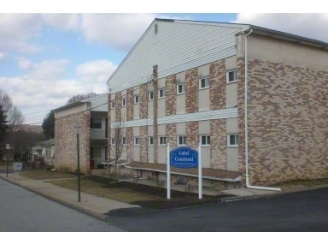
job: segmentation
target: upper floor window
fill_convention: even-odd
[[[158,97],[160,98],[164,98],[165,96],[165,89],[163,88],[164,89],[159,89]]]
[[[200,139],[201,143],[201,145],[210,145],[210,136],[208,135],[202,135]]]
[[[111,104],[111,108],[114,109],[115,107],[115,101],[112,101]]]
[[[102,119],[100,118],[91,118],[90,127],[90,128],[95,129],[101,129],[102,127]]]
[[[137,104],[140,102],[139,99],[139,95],[135,95],[134,98],[134,103]]]
[[[237,147],[238,145],[238,134],[229,134],[228,136],[228,140],[227,138],[228,142],[227,145],[230,147]]]
[[[126,106],[126,98],[122,98],[122,107]]]
[[[237,70],[235,69],[233,70],[231,70],[227,71],[226,77],[227,81],[227,83],[232,83],[237,81]]]
[[[181,94],[185,93],[185,83],[181,83],[177,85],[177,94]]]
[[[199,81],[199,89],[202,89],[209,88],[209,77],[203,77],[205,78],[200,78]]]
[[[148,94],[148,100],[150,101],[154,99],[154,95],[153,91],[149,91]]]

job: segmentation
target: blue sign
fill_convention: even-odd
[[[188,147],[180,147],[176,149],[171,151],[170,154],[170,164],[172,167],[183,168],[194,168],[198,167],[198,152],[195,150]]]

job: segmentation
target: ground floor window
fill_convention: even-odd
[[[229,134],[227,139],[228,141],[227,145],[229,146],[227,147],[237,147],[238,145],[238,134]]]

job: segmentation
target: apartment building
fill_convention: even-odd
[[[90,169],[96,168],[98,164],[100,164],[106,159],[107,153],[108,121],[107,114],[108,92],[100,95],[77,102],[63,106],[54,110],[55,116],[55,169],[69,169],[73,171],[77,170],[77,139],[76,124],[80,124],[79,134],[80,158],[80,164],[81,172],[88,173]]]
[[[296,179],[313,179],[328,176],[327,138],[328,123],[327,119],[328,107],[328,47],[327,43],[252,25],[244,24],[155,19],[107,82],[110,93],[108,97],[108,123],[109,130],[107,158],[106,163],[113,163],[113,155],[110,150],[116,144],[110,134],[124,122],[123,133],[124,149],[121,158],[121,172],[132,172],[144,178],[165,178],[166,170],[167,143],[173,149],[184,145],[196,149],[200,143],[202,147],[203,184],[207,186],[217,183],[224,188],[233,188],[238,184],[244,186],[260,185],[267,186],[284,181]],[[172,169],[172,174],[197,179],[197,169]]]

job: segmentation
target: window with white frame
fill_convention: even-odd
[[[92,129],[101,129],[102,127],[102,119],[100,118],[91,118],[90,127]]]
[[[111,140],[111,144],[114,145],[115,143],[115,138],[112,137]]]
[[[135,95],[134,98],[134,103],[137,104],[141,101],[139,101],[139,98],[140,100],[139,95]]]
[[[163,88],[161,89],[159,89],[158,97],[160,98],[164,98],[165,96],[165,89]]]
[[[210,145],[210,136],[208,135],[204,135],[200,136],[201,145]]]
[[[148,140],[149,145],[154,145],[154,138],[153,137],[149,137]]]
[[[114,109],[115,107],[115,101],[112,101],[111,104],[111,108]]]
[[[126,98],[122,98],[122,107],[125,107],[126,105]]]
[[[209,88],[209,77],[203,77],[205,78],[200,78],[199,81],[199,89],[202,89]]]
[[[126,145],[126,137],[123,137],[122,140],[122,144],[125,145]]]
[[[227,83],[232,83],[237,81],[237,70],[235,69],[233,70],[231,70],[227,71],[226,75]]]
[[[166,137],[162,136],[160,137],[159,138],[159,145],[166,145]]]
[[[150,101],[154,99],[154,95],[153,91],[149,91],[148,94],[148,100]]]
[[[178,136],[177,138],[177,142],[179,146],[181,145],[185,145],[186,143],[186,136]]]
[[[185,83],[181,83],[177,85],[177,94],[184,94],[185,92]]]
[[[135,137],[134,140],[134,145],[140,145],[140,138],[139,137]]]
[[[238,147],[238,134],[228,134],[228,143],[227,143],[229,147]]]

